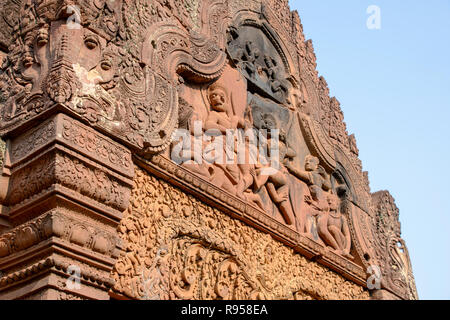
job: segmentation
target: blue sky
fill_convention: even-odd
[[[323,75],[329,84],[331,95],[336,96],[341,103],[349,133],[355,133],[364,167],[369,173],[372,191],[387,189],[392,193],[400,210],[403,239],[407,242],[420,299],[450,299],[450,147],[450,0],[409,1],[393,0],[378,1],[352,0],[290,0],[291,10],[298,10],[307,40],[312,38],[317,58],[319,74]],[[370,5],[377,5],[381,11],[381,30],[369,30],[365,24],[370,15],[366,11]]]

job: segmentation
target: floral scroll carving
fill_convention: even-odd
[[[374,261],[378,262],[381,270],[383,282],[383,287],[391,290],[406,299],[418,299],[416,288],[409,255],[405,242],[401,237],[401,232],[399,218],[399,211],[392,196],[386,191],[380,191],[372,194],[374,208],[374,215],[371,222],[374,250]]]
[[[137,169],[130,209],[120,226],[119,231],[124,242],[124,251],[116,264],[113,276],[116,281],[115,291],[131,298],[142,299],[291,299],[298,298],[321,299],[368,299],[368,292],[337,274],[326,270],[326,268],[295,253],[269,236],[225,215],[162,181],[149,175],[141,169]]]
[[[113,234],[104,231],[98,226],[94,225],[72,218],[67,217],[56,210],[31,221],[19,227],[4,234],[0,238],[0,259],[10,254],[21,251],[53,236],[60,237],[65,240],[83,247],[89,248],[99,253],[110,255],[114,254],[115,246],[117,240]]]

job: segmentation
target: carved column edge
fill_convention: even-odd
[[[110,274],[122,246],[116,229],[128,204],[134,177],[134,168],[130,151],[126,148],[93,129],[65,114],[60,113],[49,117],[36,126],[6,138],[6,152],[2,182],[5,187],[2,202],[3,206],[0,216],[5,223],[0,226],[0,299],[110,299],[109,291],[113,284]]]

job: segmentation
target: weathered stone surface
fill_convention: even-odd
[[[370,294],[367,290],[316,262],[311,261],[266,234],[232,218],[161,180],[152,176],[141,169],[136,169],[136,176],[130,206],[119,228],[119,233],[127,246],[116,264],[113,274],[116,292],[131,298],[148,299],[355,299],[368,299]]]
[[[5,151],[6,146],[4,141],[0,139],[0,167],[2,167],[4,162],[4,157]]]
[[[39,299],[107,299],[111,296],[139,299],[295,299],[319,299],[418,298],[408,252],[400,233],[397,207],[388,191],[371,193],[367,172],[363,172],[355,136],[348,134],[338,99],[330,97],[326,79],[318,76],[312,40],[305,40],[299,14],[290,11],[286,0],[110,1],[5,1],[0,3],[0,135],[7,144],[0,144],[2,173],[0,183],[0,297]],[[81,289],[66,285],[76,267],[80,272]],[[380,271],[372,285],[374,267]]]

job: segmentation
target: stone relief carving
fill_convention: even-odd
[[[295,152],[287,146],[285,133],[281,132],[278,141],[274,142],[275,139],[272,135],[273,130],[279,128],[276,118],[269,114],[265,114],[262,118],[263,123],[260,129],[267,130],[268,157],[272,157],[271,150],[271,146],[277,142],[278,148],[278,159],[274,159],[279,166],[275,173],[271,174],[265,174],[263,170],[269,169],[268,165],[257,168],[256,173],[255,190],[260,190],[264,185],[271,200],[278,208],[283,217],[284,221],[289,225],[296,227],[294,215],[290,200],[290,187],[288,179],[288,172],[285,165],[286,161],[296,155]]]
[[[328,272],[326,268],[295,253],[269,236],[225,215],[162,181],[149,175],[141,169],[136,169],[135,185],[129,210],[119,229],[122,239],[126,244],[125,249],[116,265],[113,276],[116,281],[115,291],[131,298],[146,299],[321,299],[368,299],[368,292],[333,272]]]
[[[350,254],[351,241],[348,223],[346,219],[340,211],[338,196],[329,193],[327,196],[328,207],[328,211],[318,217],[318,231],[319,235],[324,242],[338,253],[348,258],[353,259],[353,258]]]
[[[102,254],[112,255],[115,250],[115,244],[117,240],[113,234],[106,232],[97,226],[76,219],[67,217],[56,210],[44,216],[39,217],[15,229],[1,235],[0,240],[0,257],[2,258],[12,253],[21,251],[53,236],[57,236],[77,245],[90,248],[95,251]]]
[[[309,208],[306,212],[304,211],[300,214],[298,223],[299,227],[299,231],[308,235],[312,236],[314,232],[313,225],[317,224],[312,222],[323,212],[328,211],[327,195],[325,192],[331,189],[329,178],[323,168],[319,164],[319,158],[309,155],[305,159],[305,170],[301,170],[297,169],[289,163],[287,167],[290,173],[307,184],[309,189],[309,194],[305,194],[303,201],[308,204]]]
[[[22,19],[21,29],[14,29],[9,53],[2,67],[0,100],[2,104],[0,130],[3,134],[14,129],[26,120],[33,119],[47,111],[59,106],[89,122],[91,126],[107,131],[109,135],[121,139],[123,143],[143,154],[162,151],[170,142],[171,135],[177,124],[178,101],[176,87],[180,75],[191,81],[209,81],[218,77],[225,62],[225,55],[215,42],[196,32],[189,32],[180,21],[186,21],[188,7],[180,1],[156,1],[148,6],[139,6],[140,2],[124,1],[93,3],[82,1],[78,5],[81,10],[80,24],[76,29],[66,22],[70,5],[56,2],[51,4],[35,3],[21,7],[20,15],[26,15],[30,19]],[[139,17],[141,23],[132,17]],[[46,6],[53,10],[45,10]]]
[[[228,44],[228,51],[233,61],[252,85],[259,89],[260,94],[267,96],[282,104],[286,104],[292,85],[288,78],[290,77],[286,64],[286,57],[283,57],[271,41],[268,35],[273,37],[270,33],[269,28],[258,28],[251,24],[244,25],[231,26],[229,33],[231,38]],[[264,31],[268,34],[267,36]]]
[[[65,281],[71,274],[66,271],[68,266],[78,265],[83,275],[83,289],[76,294],[77,297],[103,299],[108,298],[107,290],[112,286],[108,276],[114,262],[118,240],[115,228],[120,220],[122,212],[128,205],[134,168],[132,164],[130,152],[121,145],[65,114],[57,114],[50,117],[26,132],[13,137],[8,136],[7,161],[3,169],[2,184],[2,211],[0,237],[0,266],[2,273],[0,280],[0,294],[4,299],[27,298],[57,299],[72,294],[71,288],[65,286]],[[44,287],[32,282],[38,272],[48,274],[49,282]],[[69,254],[62,253],[48,254],[57,247],[65,247]],[[36,286],[33,292],[22,288],[23,284]],[[55,261],[60,258],[66,258],[64,264]],[[32,251],[32,255],[23,254]]]
[[[383,286],[408,299],[418,299],[416,288],[409,255],[405,242],[401,237],[399,217],[399,211],[392,196],[386,191],[380,191],[372,194],[374,209],[374,215],[372,218],[372,232],[375,250],[374,260],[379,262],[383,281],[385,282]]]
[[[385,288],[404,298],[417,298],[406,244],[400,237],[395,205],[380,206],[389,196],[371,195],[367,173],[363,171],[355,136],[348,135],[339,101],[330,97],[326,80],[318,75],[312,40],[305,41],[300,18],[289,10],[287,1],[204,0],[200,1],[159,0],[75,1],[81,13],[76,29],[70,23],[72,1],[10,1],[0,3],[0,135],[10,140],[8,158],[14,165],[3,172],[10,176],[7,203],[14,214],[51,190],[62,191],[114,215],[128,207],[130,180],[134,174],[131,153],[152,160],[172,183],[177,179],[191,184],[197,193],[214,197],[213,203],[224,203],[255,225],[283,238],[285,243],[279,243],[237,220],[226,217],[220,222],[221,212],[140,171],[127,217],[119,229],[128,247],[115,269],[116,289],[129,297],[155,299],[353,298],[367,297],[367,291],[333,273],[327,275],[320,289],[313,288],[311,279],[327,270],[294,254],[285,244],[311,253],[311,257],[349,274],[361,282],[361,271],[375,261],[382,266]],[[21,227],[0,239],[0,257],[6,257],[43,240],[41,220],[26,224],[26,214]],[[74,222],[74,239],[66,232],[58,237],[94,251],[112,255],[113,238],[93,236],[93,228]],[[262,137],[234,136],[232,146],[217,146],[218,135],[237,129],[245,131],[266,130],[268,134]],[[268,149],[264,156],[254,156],[252,146],[254,141],[279,146],[278,153]],[[218,160],[219,154],[235,160],[239,155],[239,143],[252,162],[237,163]],[[178,168],[158,155],[173,154],[176,147],[181,161]],[[185,130],[188,139],[172,140],[176,128]],[[261,240],[265,247],[250,248],[241,241]],[[61,145],[41,156],[40,152],[56,141]],[[279,167],[275,173],[265,174],[270,167],[267,157]],[[0,139],[0,168],[3,163],[4,146]],[[147,208],[142,193],[154,203]],[[292,285],[282,284],[283,277],[292,279]],[[156,210],[158,218],[149,217],[150,210]],[[202,122],[201,130],[196,130],[195,121]],[[15,243],[17,233],[25,240]],[[222,231],[227,234],[227,241],[221,240]],[[147,189],[158,189],[159,197]],[[181,198],[182,207],[174,206]],[[72,297],[68,292],[59,297]],[[146,249],[141,245],[148,240]]]
[[[353,259],[351,253],[351,238],[346,217],[340,213],[341,199],[335,196],[337,190],[332,188],[330,178],[334,165],[328,166],[328,173],[320,164],[319,158],[309,155],[305,159],[305,171],[293,166],[293,160],[298,164],[297,154],[290,146],[288,136],[292,134],[292,124],[299,116],[300,109],[294,108],[298,105],[291,103],[292,84],[298,83],[286,72],[291,69],[287,64],[289,59],[280,52],[281,44],[277,42],[275,34],[265,22],[253,23],[238,23],[230,28],[228,46],[227,50],[233,61],[231,67],[235,66],[247,83],[246,87],[237,89],[232,82],[226,81],[230,76],[225,74],[216,81],[205,86],[205,108],[198,107],[198,99],[183,105],[179,120],[189,136],[178,143],[172,143],[172,158],[175,153],[183,166],[225,191],[274,216],[279,216],[281,221],[296,231],[307,236],[346,258]],[[228,131],[234,132],[238,129],[245,130],[263,131],[267,133],[265,137],[255,134],[259,145],[267,144],[267,156],[275,163],[264,161],[260,154],[250,161],[239,162],[237,146],[234,142],[231,147],[222,140],[218,148],[215,142],[226,135]],[[252,155],[250,138],[246,137],[240,141],[245,155]],[[245,94],[247,98],[239,108],[233,103],[232,96]],[[193,128],[195,121],[201,121],[201,130],[196,132]],[[210,140],[202,137],[216,131],[217,136]],[[274,173],[267,174],[274,163],[279,166]],[[276,154],[271,154],[271,145],[276,145],[278,149]],[[197,150],[193,147],[196,143],[202,147]],[[299,150],[308,154],[310,150]]]

